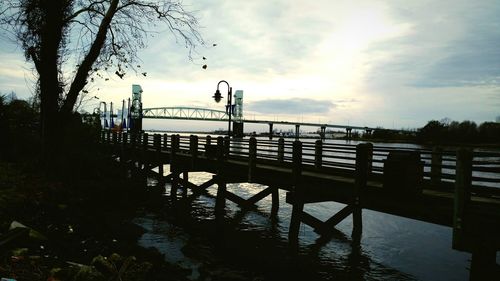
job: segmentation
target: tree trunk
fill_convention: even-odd
[[[32,58],[38,61],[37,68],[39,75],[41,108],[41,118],[42,162],[49,173],[54,170],[59,155],[60,139],[60,130],[63,123],[59,117],[59,100],[62,90],[59,80],[59,51],[62,40],[63,30],[63,21],[64,1],[58,0],[56,1],[42,1],[40,5],[46,15],[46,19],[43,26],[41,26],[41,43],[39,57]]]

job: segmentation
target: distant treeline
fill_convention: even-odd
[[[424,127],[416,130],[399,131],[380,128],[375,129],[371,135],[364,137],[374,139],[385,140],[413,141],[419,143],[461,144],[485,144],[500,143],[500,122],[486,122],[482,123],[478,126],[475,122],[466,120],[461,122],[453,121],[446,119],[440,121],[434,120],[429,121]]]
[[[441,121],[431,120],[423,128],[419,129],[416,136],[418,142],[449,143],[470,143],[474,144],[485,143],[500,143],[500,123],[496,122],[486,122],[482,123],[478,126],[474,121],[464,121],[460,122],[454,121],[446,121],[448,120]]]

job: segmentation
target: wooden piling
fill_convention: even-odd
[[[272,216],[276,216],[279,208],[279,188],[275,186],[271,186],[270,188],[272,188],[272,195],[271,193],[272,199],[272,203],[271,214]]]
[[[216,216],[219,217],[223,216],[225,207],[226,189],[227,191],[226,183],[223,176],[224,174],[224,158],[225,145],[226,143],[225,138],[219,137],[217,139],[217,153],[218,173],[216,176],[216,181],[218,186],[216,198],[216,203],[215,208]]]
[[[298,243],[298,238],[303,210],[304,204],[301,200],[301,183],[300,181],[302,169],[302,143],[299,141],[294,141],[293,145],[292,168],[292,176],[294,184],[292,190],[295,199],[293,203],[292,211],[289,230],[289,242],[293,244]]]
[[[170,195],[173,200],[175,200],[177,196],[177,192],[179,183],[179,173],[177,165],[177,161],[176,156],[179,150],[179,135],[171,135],[171,159],[170,170],[172,175],[171,186],[171,190]]]
[[[366,187],[369,173],[371,169],[372,164],[373,152],[373,145],[370,143],[361,143],[356,146],[355,178],[354,192],[352,200],[353,211],[353,227],[352,236],[354,242],[359,243],[361,238],[362,230],[362,219],[361,196],[364,188]]]
[[[464,234],[465,226],[464,217],[467,207],[470,203],[472,178],[472,150],[462,148],[457,151],[456,162],[456,177],[455,181],[454,204],[453,227],[453,248],[459,250],[465,250],[468,248],[466,238]]]

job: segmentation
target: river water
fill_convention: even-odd
[[[192,197],[190,192],[184,200],[180,194],[176,204],[169,199],[170,184],[166,183],[158,209],[141,211],[133,222],[145,228],[146,232],[139,241],[140,246],[154,247],[164,254],[167,261],[178,264],[191,271],[191,280],[202,280],[222,280],[374,280],[468,280],[471,254],[451,249],[452,229],[446,227],[386,214],[368,210],[362,210],[363,232],[360,247],[353,246],[351,237],[352,221],[350,216],[336,226],[337,230],[330,239],[322,239],[308,226],[301,224],[298,250],[292,251],[287,243],[288,230],[292,206],[285,203],[285,191],[279,190],[280,203],[277,214],[271,215],[271,196],[261,200],[254,210],[243,211],[235,204],[226,199],[226,212],[222,226],[215,218],[215,207],[216,186],[209,187],[206,194]],[[305,211],[322,220],[326,220],[345,205],[332,202],[305,204]],[[244,198],[250,197],[265,188],[257,184],[228,184],[228,190]],[[207,173],[189,173],[189,180],[196,184],[202,184],[213,176]],[[148,179],[148,185],[156,185],[155,179]],[[405,143],[406,147],[420,147]],[[169,167],[165,164],[165,170],[169,172]],[[497,263],[500,258],[497,253]]]

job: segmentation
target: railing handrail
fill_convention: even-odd
[[[395,147],[373,145],[372,162],[375,171],[380,171],[389,154],[396,151],[407,152],[416,152],[420,154],[420,158],[424,171],[424,177],[428,179],[438,176],[440,180],[454,180],[456,165],[456,151],[448,150],[436,150],[419,148]],[[356,146],[352,144],[332,144],[321,142],[321,156],[320,165],[318,165],[316,146],[315,142],[302,142],[302,165],[316,167],[328,168],[341,167],[355,169],[352,165],[356,158]],[[500,184],[500,152],[492,151],[482,151],[473,151],[472,171],[474,175],[472,179],[476,186],[482,186],[486,183]],[[263,160],[279,160],[280,154],[280,141],[282,144],[282,162],[290,162],[292,158],[293,141],[281,139],[276,140],[257,140],[256,155],[256,161]],[[128,132],[126,141],[121,134],[113,132],[112,137],[107,133],[102,133],[103,141],[131,144],[134,137],[143,146],[147,148],[154,148],[156,134],[149,134],[134,136]],[[249,145],[251,139],[233,139],[228,143],[229,147],[228,158],[248,158],[250,154]],[[177,135],[179,140],[179,153],[190,152],[190,142],[193,137]],[[209,136],[198,136],[197,150],[204,152],[208,138],[215,144],[216,138]],[[167,134],[163,134],[160,146],[168,150],[168,139]],[[485,158],[499,158],[499,159],[483,159]]]

